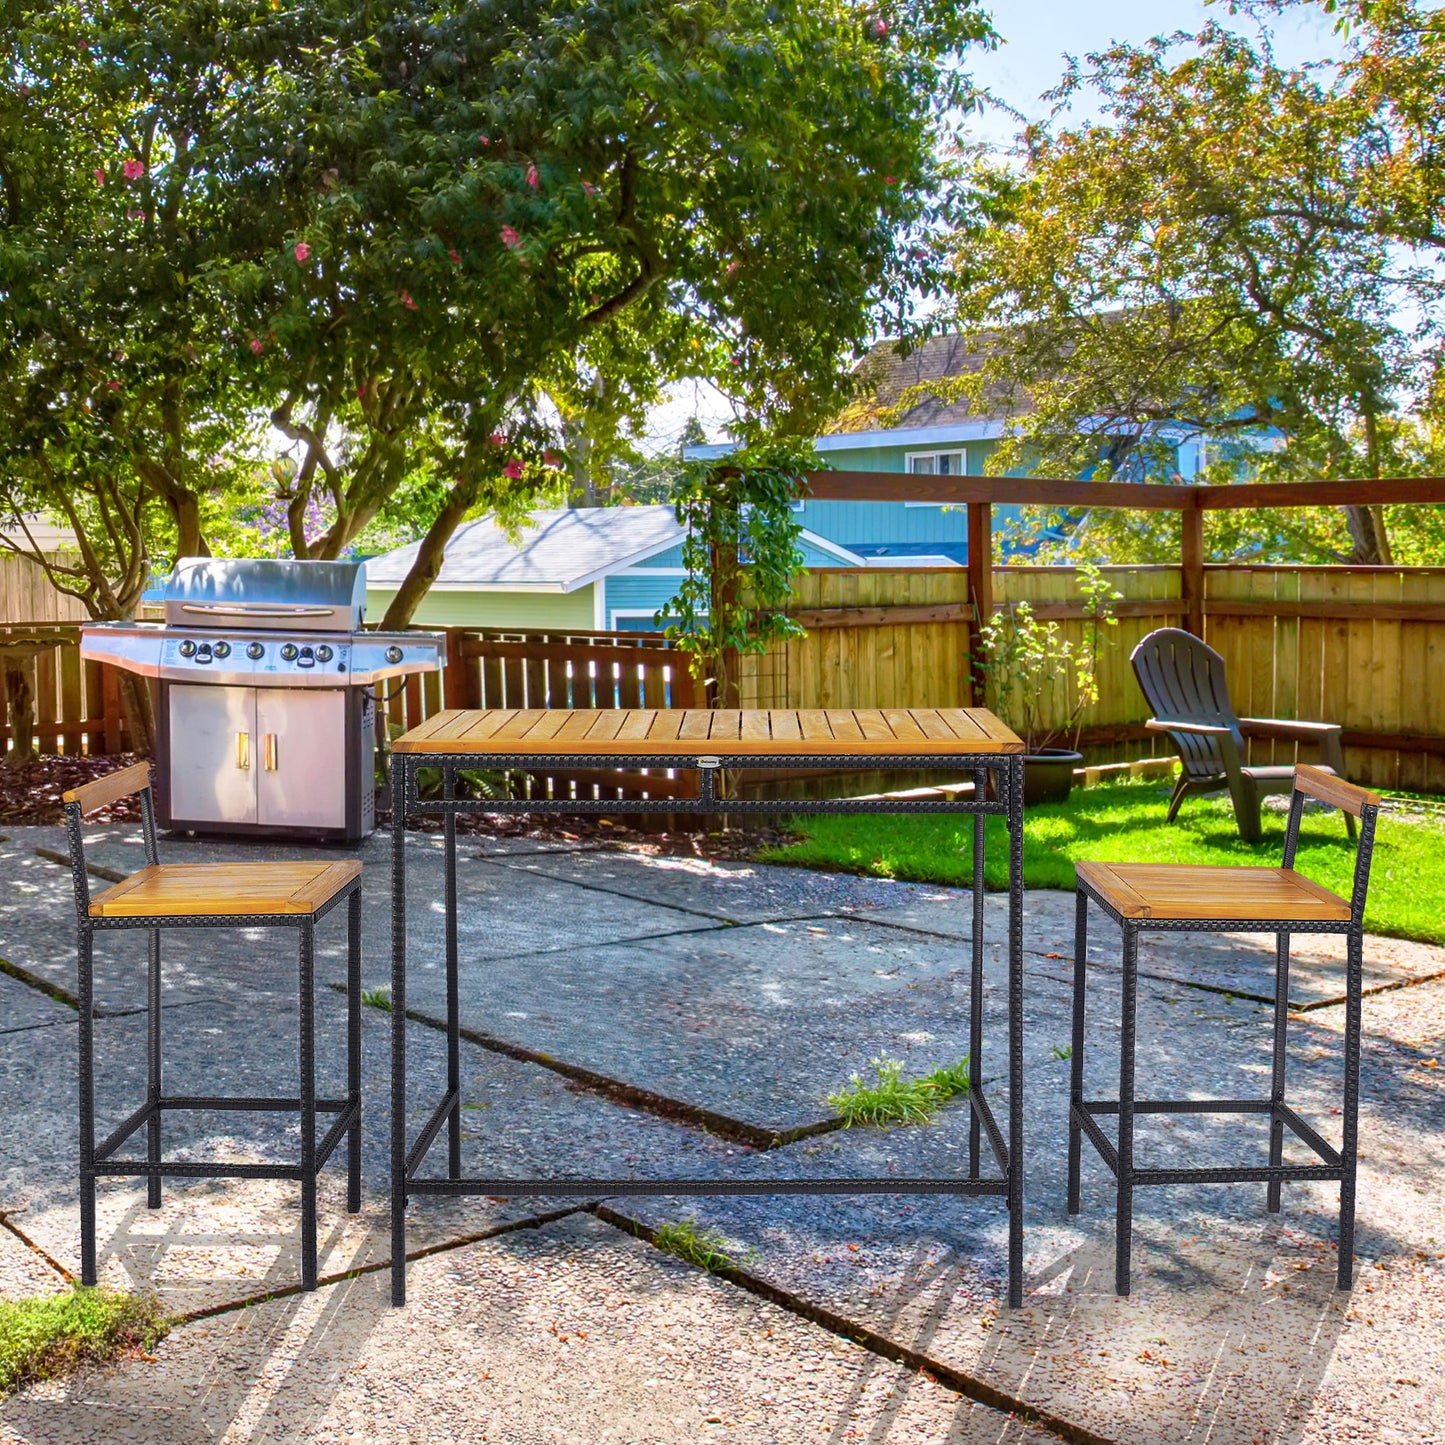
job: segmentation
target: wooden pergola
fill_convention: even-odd
[[[970,653],[977,653],[980,628],[993,611],[992,508],[995,504],[1180,512],[1182,525],[1181,598],[1177,605],[1152,601],[1119,604],[1118,615],[1178,615],[1184,627],[1202,638],[1206,609],[1213,615],[1265,615],[1299,617],[1445,621],[1445,604],[1292,602],[1231,600],[1206,603],[1203,524],[1205,512],[1278,508],[1400,504],[1445,505],[1445,478],[1435,477],[1219,485],[1093,482],[1025,477],[952,476],[845,471],[807,473],[811,496],[821,500],[938,502],[967,508],[969,594],[974,604],[969,622]],[[1082,606],[1040,608],[1040,616],[1083,616]]]

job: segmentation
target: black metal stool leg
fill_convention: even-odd
[[[83,922],[78,937],[78,1011],[80,1190],[81,1284],[91,1287],[97,1283],[95,1140],[93,1014],[93,933]]]
[[[301,1166],[302,1251],[302,1289],[309,1291],[317,1289],[318,1278],[317,1251],[317,1199],[314,1004],[314,923],[309,917],[301,924],[299,958],[299,1035]]]
[[[161,1047],[161,936],[159,928],[149,930],[147,1046],[148,1058],[148,1100],[152,1109],[147,1128],[147,1163],[158,1166],[161,1159],[162,1129],[161,1111],[159,1106],[162,1090]],[[158,1209],[162,1204],[161,1178],[157,1172],[148,1177],[147,1208]]]
[[[1116,1293],[1123,1297],[1130,1294],[1130,1265],[1132,1237],[1133,1170],[1132,1166],[1134,1119],[1138,929],[1126,922],[1123,927],[1123,950],[1117,1190]]]
[[[448,1088],[454,1100],[448,1121],[448,1175],[452,1180],[461,1178],[461,1131],[459,981],[456,856],[456,813],[448,812],[445,819],[445,862],[447,1006],[447,1054]]]
[[[347,1104],[356,1110],[348,1134],[348,1175],[347,1208],[350,1213],[358,1213],[361,1208],[362,1148],[361,1101],[361,894],[358,888],[349,896],[348,909],[347,1055],[348,1063]]]
[[[392,914],[391,1117],[391,1305],[404,1306],[406,1286],[406,1085],[406,963],[405,830],[408,774],[407,758],[393,753],[391,761],[392,793]]]
[[[1279,1111],[1285,1100],[1286,1053],[1290,949],[1290,934],[1286,930],[1276,934],[1276,978],[1273,1061],[1271,1098],[1272,1108],[1270,1132],[1269,1165],[1273,1168],[1281,1167],[1284,1123]],[[1282,1182],[1274,1178],[1267,1185],[1267,1212],[1280,1212]]]
[[[1342,1168],[1339,1233],[1338,1285],[1341,1290],[1350,1290],[1353,1278],[1354,1231],[1356,1183],[1358,1106],[1360,1069],[1363,931],[1355,931],[1347,935],[1347,1002],[1345,1048],[1345,1081],[1341,1156]]]
[[[1083,1063],[1085,1040],[1086,967],[1087,947],[1087,896],[1081,887],[1076,889],[1076,914],[1070,1071],[1070,1109],[1069,1116],[1067,1210],[1070,1215],[1078,1214],[1081,1207],[1081,1127],[1074,1111],[1083,1104]]]
[[[973,821],[972,961],[970,987],[969,1056],[969,1089],[975,1094],[982,1086],[982,1003],[984,987],[984,902],[983,875],[985,856],[985,815],[977,813]],[[969,1178],[975,1180],[980,1177],[981,1121],[978,1110],[971,1108],[969,1135]],[[979,769],[975,774],[975,797],[982,797],[987,789],[986,773]]]

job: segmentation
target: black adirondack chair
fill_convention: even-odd
[[[1161,628],[1142,639],[1130,659],[1153,716],[1146,725],[1152,731],[1169,733],[1180,756],[1181,770],[1165,819],[1173,823],[1186,796],[1227,788],[1232,796],[1239,834],[1245,841],[1258,841],[1261,835],[1260,799],[1268,794],[1290,794],[1294,785],[1294,766],[1250,766],[1245,763],[1247,737],[1270,738],[1312,744],[1318,748],[1318,763],[1324,770],[1343,776],[1341,727],[1319,722],[1239,718],[1229,701],[1223,658],[1195,635],[1178,628]],[[1354,816],[1346,814],[1348,836],[1355,837]]]

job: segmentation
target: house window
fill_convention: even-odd
[[[920,453],[909,453],[906,457],[907,471],[912,474],[935,475],[963,475],[967,473],[967,453],[961,450]]]

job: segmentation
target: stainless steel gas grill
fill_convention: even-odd
[[[293,834],[352,841],[374,829],[374,684],[380,680],[437,670],[444,664],[440,634],[362,632],[366,581],[361,563],[182,558],[165,584],[163,624],[93,624],[82,629],[81,655],[158,680],[157,803],[162,825],[178,830],[260,834]]]

